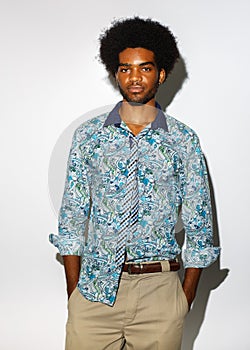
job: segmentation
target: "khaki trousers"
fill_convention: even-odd
[[[66,350],[117,350],[121,349],[132,350],[179,350],[181,347],[181,341],[184,318],[188,310],[188,303],[180,282],[179,277],[177,272],[168,272],[150,273],[138,275],[133,275],[123,272],[120,283],[116,301],[113,307],[97,302],[92,302],[87,300],[82,296],[77,288],[73,291],[68,303],[68,320],[66,328],[67,333],[66,338]]]

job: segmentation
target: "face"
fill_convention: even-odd
[[[116,77],[119,89],[124,99],[128,102],[153,105],[155,104],[154,97],[157,91],[159,84],[163,83],[165,79],[165,72],[163,69],[159,72],[157,68],[153,52],[143,48],[127,48],[119,54],[119,65]]]

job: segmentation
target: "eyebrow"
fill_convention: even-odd
[[[140,68],[142,66],[148,65],[152,65],[155,66],[155,63],[151,61],[146,61],[148,62],[143,62],[139,64]],[[125,63],[119,63],[119,65],[117,66],[121,67],[119,66],[131,67],[132,65],[133,64]]]

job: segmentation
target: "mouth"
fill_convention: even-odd
[[[128,87],[128,91],[131,93],[140,93],[144,91],[144,88],[142,86],[138,85],[133,85],[135,86],[130,86]]]

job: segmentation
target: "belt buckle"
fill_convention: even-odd
[[[143,268],[143,264],[141,263],[137,263],[135,264],[128,264],[128,274],[137,274],[136,272],[134,273],[133,273],[131,269],[132,269],[132,266],[137,267],[139,267],[140,270],[141,271],[137,273],[140,274]]]

